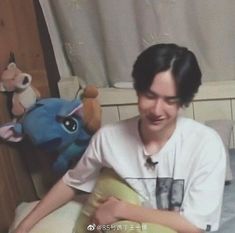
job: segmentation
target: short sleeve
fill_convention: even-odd
[[[197,149],[198,155],[198,163],[196,164],[195,171],[192,175],[191,183],[188,189],[187,194],[183,202],[181,214],[192,223],[201,229],[208,231],[216,231],[219,226],[222,205],[224,185],[225,178],[226,164],[226,159],[225,150],[222,142],[219,137],[220,136],[215,135],[216,137],[211,138],[200,147]]]
[[[99,130],[98,133],[93,136],[87,148],[82,157],[74,168],[67,171],[67,172],[63,177],[63,179],[64,183],[76,189],[81,190],[87,192],[91,192],[94,186],[100,170],[102,166],[102,159],[100,153],[99,154],[100,149]]]

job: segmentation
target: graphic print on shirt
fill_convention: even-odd
[[[175,180],[172,178],[162,178],[158,177],[156,180],[156,196],[157,208],[160,209],[168,210],[179,211],[183,201],[184,193],[184,180],[181,179]]]
[[[142,178],[126,177],[125,179],[127,183],[129,183],[131,187],[132,187],[148,202],[143,205],[149,206],[148,207],[152,206],[152,207],[160,209],[169,210],[180,211],[184,196],[184,180],[182,179],[174,179],[171,177],[146,178]]]

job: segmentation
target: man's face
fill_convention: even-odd
[[[176,123],[176,119],[180,108],[179,99],[176,95],[177,91],[176,90],[175,82],[172,75],[170,70],[158,73],[154,78],[149,90],[143,93],[138,93],[138,105],[141,119],[142,129],[149,131],[151,133],[160,133],[166,131],[170,128]]]

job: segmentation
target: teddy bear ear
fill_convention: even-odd
[[[7,69],[15,69],[16,68],[16,64],[13,62],[12,62],[8,64]]]

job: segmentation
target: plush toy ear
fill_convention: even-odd
[[[12,142],[18,142],[22,140],[23,138],[22,129],[22,125],[18,123],[7,123],[7,124],[0,126],[0,138],[2,138],[4,140]]]
[[[15,69],[16,68],[16,64],[13,62],[12,62],[8,64],[7,69]]]

